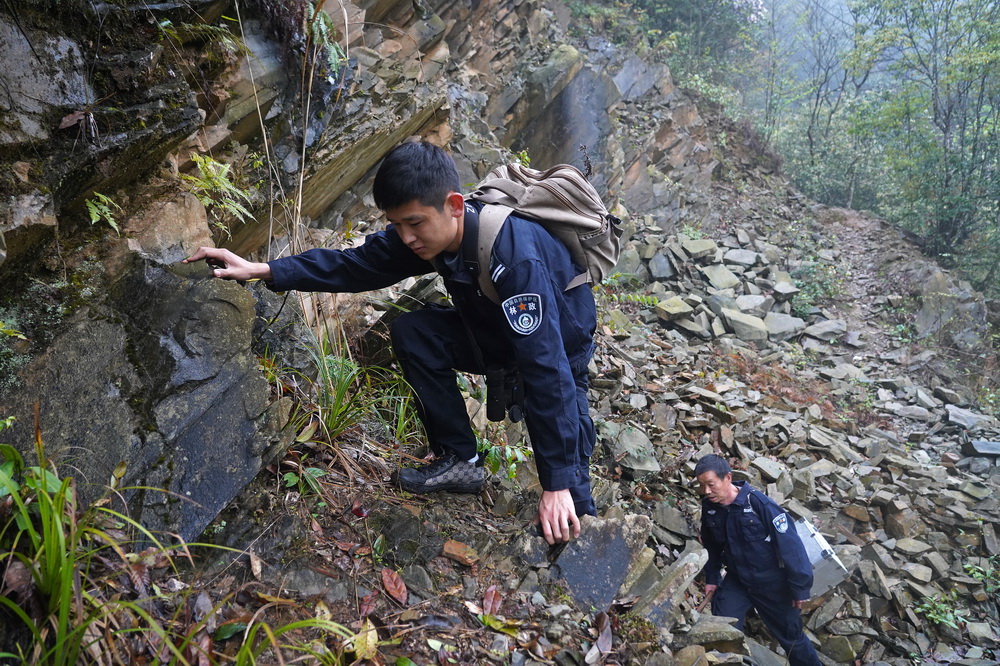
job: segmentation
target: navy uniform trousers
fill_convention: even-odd
[[[790,588],[779,579],[772,585],[762,585],[753,590],[745,586],[731,569],[714,594],[712,601],[712,615],[739,618],[735,628],[742,630],[745,616],[751,607],[755,609],[768,629],[785,651],[791,666],[816,666],[822,663],[809,639],[804,635],[800,609],[792,606],[792,594]]]
[[[486,368],[481,367],[467,329],[458,311],[452,308],[426,308],[403,314],[396,319],[391,330],[393,348],[404,375],[418,397],[418,413],[426,429],[431,449],[437,455],[452,453],[464,460],[470,460],[477,455],[476,440],[469,421],[465,403],[456,380],[455,370],[485,375]],[[580,467],[577,483],[569,488],[578,515],[597,515],[590,489],[589,461],[597,437],[589,414],[587,358],[571,368],[575,381],[579,412],[578,460]],[[480,344],[483,361],[513,357],[502,350],[492,349]],[[545,442],[533,442],[536,455]],[[526,408],[532,395],[525,393]],[[484,335],[484,340],[493,336]]]

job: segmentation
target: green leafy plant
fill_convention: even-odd
[[[982,583],[988,595],[996,595],[1000,590],[1000,556],[993,555],[989,558],[984,560],[981,564],[965,563],[963,567],[970,577]]]
[[[125,554],[105,526],[127,524],[136,527],[153,543],[157,543],[154,537],[125,516],[98,502],[82,513],[78,509],[75,487],[71,478],[60,478],[46,460],[40,434],[36,426],[36,452],[39,465],[27,466],[19,452],[9,445],[0,444],[0,498],[4,498],[10,509],[0,529],[0,570],[5,571],[5,584],[15,590],[21,604],[6,596],[0,596],[0,604],[20,620],[33,639],[30,651],[21,656],[32,663],[61,666],[80,663],[85,653],[89,659],[114,650],[110,644],[98,646],[106,618],[117,610],[136,607],[131,602],[103,598],[92,577],[96,558],[125,559]],[[10,426],[12,419],[0,421],[1,430]]]
[[[220,162],[207,155],[193,154],[191,157],[197,167],[198,175],[188,174],[181,174],[181,178],[190,190],[206,208],[215,212],[217,216],[213,223],[217,228],[228,232],[224,219],[228,214],[242,222],[254,216],[246,206],[250,203],[250,196],[247,191],[239,187],[232,182],[229,175],[231,165]]]
[[[168,19],[164,19],[157,24],[162,38],[171,40],[180,45],[195,41],[204,43],[215,44],[235,55],[251,55],[252,53],[242,40],[224,27],[214,25],[181,23],[176,25]]]
[[[311,3],[306,3],[306,14],[311,46],[318,52],[322,54],[324,63],[329,77],[336,79],[347,60],[346,54],[337,40],[338,36],[336,27],[328,13],[322,9],[318,9]]]
[[[94,502],[88,509],[80,511],[72,478],[61,478],[46,457],[36,423],[36,465],[28,465],[16,448],[0,443],[0,505],[6,505],[0,521],[0,576],[8,595],[0,595],[0,608],[8,611],[30,636],[31,645],[14,647],[17,652],[0,656],[42,666],[73,666],[84,663],[158,663],[182,666],[229,662],[251,666],[267,654],[266,663],[285,662],[288,653],[306,654],[322,664],[343,664],[341,647],[353,636],[350,631],[326,618],[308,618],[273,627],[255,615],[253,621],[222,624],[212,637],[219,643],[242,634],[242,641],[235,657],[223,656],[205,639],[208,619],[219,611],[222,601],[196,621],[184,621],[178,614],[189,604],[159,588],[150,575],[151,569],[169,566],[177,574],[170,553],[174,549],[208,544],[184,544],[166,548],[154,535],[127,516],[111,508],[107,497]],[[136,536],[153,545],[140,553],[128,552],[128,544]],[[126,472],[121,463],[113,472],[112,492]],[[13,417],[0,419],[0,432],[13,425]],[[176,609],[174,617],[159,617],[168,606]],[[337,641],[331,649],[329,639]]]
[[[967,621],[967,612],[957,606],[957,593],[954,589],[949,592],[924,598],[923,602],[914,609],[917,613],[924,615],[932,624],[943,624],[956,629],[960,629],[960,625]]]
[[[120,228],[115,217],[116,211],[121,212],[120,206],[110,198],[103,194],[94,191],[93,197],[86,200],[85,205],[88,212],[91,225],[103,222],[110,226],[120,237]]]
[[[285,473],[282,477],[286,488],[296,487],[301,495],[305,495],[309,493],[320,495],[322,491],[319,480],[328,473],[323,468],[311,467],[306,467],[299,472],[291,471]]]
[[[822,302],[837,297],[843,293],[844,278],[835,266],[817,261],[805,263],[793,270],[790,274],[800,291],[793,296],[792,303],[792,311],[798,316],[804,316],[813,307]]]
[[[705,232],[699,227],[687,223],[681,226],[680,233],[681,234],[692,240],[699,240],[705,238]]]
[[[345,354],[343,345],[338,350],[325,339],[310,344],[309,351],[317,375],[311,380],[316,399],[312,408],[327,440],[333,441],[349,430],[364,424],[380,428],[384,435],[398,443],[404,443],[421,435],[423,431],[416,412],[412,391],[402,376],[393,370],[377,366],[364,367]]]
[[[627,293],[616,293],[612,292],[607,295],[613,301],[619,303],[635,303],[649,307],[655,307],[659,302],[657,297],[649,294]]]
[[[516,470],[518,465],[528,461],[532,453],[529,447],[521,445],[515,445],[504,443],[496,443],[481,437],[477,438],[479,454],[484,455],[484,466],[491,474],[498,474],[503,473],[507,478],[512,479],[516,476]]]

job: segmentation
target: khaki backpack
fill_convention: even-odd
[[[566,286],[566,291],[587,282],[599,283],[617,263],[623,229],[620,220],[609,213],[595,189],[581,172],[573,166],[564,164],[554,166],[545,171],[538,171],[513,163],[493,169],[465,199],[486,203],[479,214],[478,257],[480,269],[478,279],[481,292],[496,303],[500,301],[490,277],[489,269],[493,244],[508,215],[512,213],[538,223],[567,246],[575,262],[586,269]]]

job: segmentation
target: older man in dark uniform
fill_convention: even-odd
[[[694,472],[703,495],[701,530],[702,541],[710,556],[705,567],[706,594],[712,594],[712,615],[738,618],[736,627],[742,630],[746,613],[753,607],[785,652],[792,666],[812,666],[821,664],[815,649],[803,632],[801,608],[809,598],[813,580],[812,566],[801,541],[788,515],[772,500],[745,481],[733,481],[731,467],[723,457],[712,454],[699,459]]]

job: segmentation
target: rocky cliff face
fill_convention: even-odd
[[[381,222],[370,201],[371,172],[388,149],[416,134],[451,148],[464,182],[473,183],[512,152],[526,152],[538,168],[565,161],[590,172],[595,185],[631,219],[619,270],[636,281],[607,287],[600,354],[592,369],[595,403],[603,421],[599,505],[651,516],[647,521],[625,515],[624,571],[597,591],[586,580],[576,600],[583,605],[645,590],[637,607],[663,630],[662,645],[727,645],[732,636],[711,626],[700,634],[685,593],[700,566],[688,507],[666,497],[685,497],[685,460],[715,447],[745,462],[751,479],[820,524],[858,575],[816,607],[809,624],[836,662],[927,648],[926,623],[906,609],[951,581],[975,600],[981,592],[949,550],[970,545],[997,556],[995,531],[984,529],[974,545],[964,533],[997,520],[993,419],[975,408],[946,352],[912,351],[902,337],[968,357],[986,353],[985,307],[977,295],[920,257],[890,230],[850,214],[813,208],[787,187],[741,129],[675,87],[667,67],[597,37],[570,39],[568,9],[531,0],[345,3],[331,20],[346,59],[338,63],[314,57],[318,35],[304,32],[305,4],[261,1],[238,9],[219,2],[145,5],[12,1],[0,11],[0,52],[5,59],[0,98],[0,320],[23,336],[0,335],[0,416],[18,417],[7,439],[26,452],[33,446],[35,403],[46,447],[96,495],[120,460],[128,462],[125,484],[170,490],[130,492],[131,512],[149,526],[193,539],[262,467],[288,446],[288,404],[273,393],[258,369],[259,356],[291,350],[299,334],[272,319],[293,309],[262,287],[221,283],[177,261],[209,242],[267,258],[324,243],[352,242]],[[225,213],[225,197],[190,186],[202,155],[224,164],[256,215],[242,223]],[[317,297],[305,309],[362,330],[381,315],[366,299]],[[856,625],[891,613],[895,618],[876,641]],[[844,302],[801,299],[802,292],[831,294],[827,280],[839,281]],[[517,511],[516,493],[501,491],[495,514]],[[540,564],[534,582],[559,575]],[[949,500],[927,500],[927,483]],[[904,323],[895,339],[879,330]]]
[[[255,363],[249,347],[255,300],[237,286],[213,284],[169,268],[200,245],[221,241],[242,252],[258,251],[275,235],[281,252],[302,248],[302,224],[338,231],[378,223],[367,199],[370,172],[386,151],[411,135],[422,134],[451,145],[465,182],[473,183],[511,151],[526,151],[538,165],[569,162],[588,169],[601,190],[667,224],[698,215],[680,192],[706,186],[714,167],[703,122],[693,104],[674,88],[665,66],[647,63],[597,39],[576,48],[565,41],[567,12],[530,3],[442,4],[417,11],[407,2],[349,5],[335,20],[347,59],[333,69],[324,61],[307,58],[300,24],[305,4],[257,4],[238,27],[221,17],[224,3],[103,6],[96,11],[86,3],[54,3],[54,15],[33,3],[14,3],[0,13],[5,91],[0,153],[4,158],[0,278],[5,282],[3,319],[25,337],[4,339],[2,412],[18,418],[12,438],[30,442],[32,404],[39,402],[42,432],[53,455],[70,451],[89,482],[100,485],[120,459],[129,461],[128,480],[196,497],[212,483],[196,480],[217,464],[190,453],[225,445],[241,462],[223,474],[227,489],[212,488],[210,508],[174,526],[191,538],[259,467],[262,453],[276,437],[265,384],[251,380]],[[198,174],[191,155],[210,155],[252,185],[247,146],[274,175],[252,200],[258,219],[237,225],[179,186],[178,174]],[[642,124],[629,121],[628,109],[643,107]],[[217,318],[233,314],[221,334]],[[227,304],[220,314],[209,316],[214,305]],[[222,39],[229,27],[240,39]],[[180,520],[164,513],[163,525]]]

